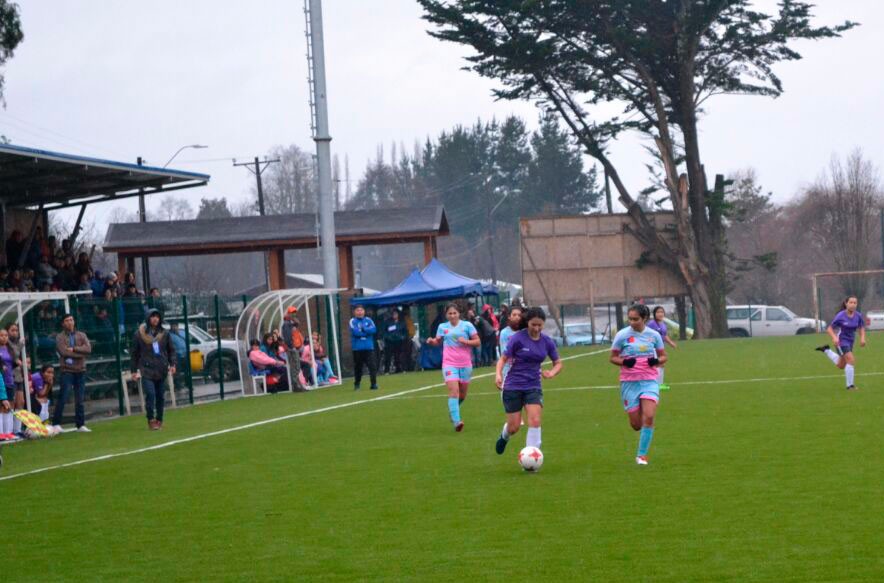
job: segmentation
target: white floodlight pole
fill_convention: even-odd
[[[321,0],[309,0],[309,33],[312,68],[314,112],[314,140],[316,144],[319,192],[320,234],[324,281],[324,288],[333,289],[338,288],[338,277],[336,259],[336,246],[330,148],[331,137],[329,133],[328,106],[325,67]]]

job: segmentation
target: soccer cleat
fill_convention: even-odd
[[[856,386],[855,385],[851,385],[847,387],[846,386],[846,390],[858,390]]]
[[[503,438],[504,437],[499,437],[497,441],[495,446],[495,450],[498,455],[502,455],[505,451],[508,441]]]
[[[156,429],[158,430],[162,430],[163,426],[163,421],[159,420],[157,420],[156,423]]]
[[[458,421],[454,426],[454,428],[456,432],[460,432],[462,431],[464,426],[464,422],[462,421]]]
[[[372,385],[370,388],[370,390],[379,390],[379,387],[376,385]]]
[[[648,457],[646,456],[637,456],[635,459],[637,465],[645,466],[649,464]]]
[[[88,433],[92,431],[85,425],[78,427],[76,431],[82,433]]]
[[[824,345],[816,348],[814,350],[824,353],[831,348],[830,347],[829,345]]]
[[[356,384],[355,386],[354,384],[354,391],[356,391],[360,390],[360,385]]]

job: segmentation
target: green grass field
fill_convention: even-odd
[[[673,389],[663,394],[648,468],[633,464],[637,435],[628,426],[607,354],[568,351],[563,375],[546,384],[543,433],[544,467],[539,474],[522,473],[515,460],[526,434],[518,434],[503,457],[492,449],[503,420],[502,406],[489,376],[474,382],[463,412],[467,428],[456,435],[448,422],[444,390],[438,387],[380,401],[372,398],[440,383],[439,372],[383,377],[379,394],[342,388],[216,403],[168,412],[163,432],[148,432],[141,416],[93,424],[93,432],[6,447],[2,477],[107,454],[120,453],[262,420],[349,403],[353,405],[134,454],[0,481],[8,523],[4,554],[8,568],[46,580],[131,581],[456,580],[639,581],[884,581],[881,421],[884,410],[884,335],[870,334],[869,347],[857,350],[859,391],[847,393],[839,371],[812,349],[822,337],[686,342],[672,352],[666,376]]]

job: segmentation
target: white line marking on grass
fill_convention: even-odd
[[[789,382],[826,379],[834,378],[841,379],[844,375],[817,375],[813,376],[791,377],[776,377],[745,379],[736,379],[701,381],[689,381],[672,383],[674,387],[689,385],[739,384],[763,382]],[[545,388],[543,392],[561,392],[591,390],[601,390],[620,389],[620,384],[615,385],[593,385],[569,387],[559,387]],[[446,397],[448,395],[434,395],[406,396],[391,395],[390,398],[394,400],[427,399],[434,399]],[[500,391],[494,392],[470,392],[468,396],[500,396]],[[856,377],[867,376],[883,376],[884,372],[874,372],[870,373],[858,373]]]
[[[292,419],[336,410],[369,403],[390,399],[445,386],[444,382],[385,395],[291,414],[250,423],[225,429],[170,441],[147,447],[122,452],[103,455],[76,461],[37,469],[1,477],[0,481],[4,481],[60,469],[144,453],[167,448],[173,446],[249,429]],[[560,359],[565,361],[609,352],[609,348],[597,351],[570,356]],[[473,378],[484,378],[496,375],[496,372],[479,375]]]

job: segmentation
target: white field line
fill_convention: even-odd
[[[790,382],[838,378],[844,378],[843,375],[817,375],[813,376],[791,377],[772,377],[748,379],[736,379],[701,381],[691,381],[672,383],[677,387],[689,385],[747,384],[762,382]],[[620,389],[620,384],[615,385],[593,385],[569,387],[563,387],[543,388],[544,393],[551,392],[559,392],[593,390],[601,390]],[[391,399],[397,400],[420,399],[447,398],[447,395],[434,395],[406,396],[391,395]],[[500,396],[500,391],[492,392],[470,392],[468,396]],[[871,373],[857,373],[856,377],[883,376],[884,372],[873,372]]]
[[[385,395],[291,414],[250,423],[216,431],[173,440],[147,447],[89,458],[0,477],[0,481],[4,481],[55,470],[144,453],[167,448],[173,446],[254,428],[292,419],[390,399],[445,386],[443,382]],[[586,357],[609,352],[609,348],[562,358],[563,361]],[[494,376],[497,372],[478,375],[474,378],[483,378]]]

